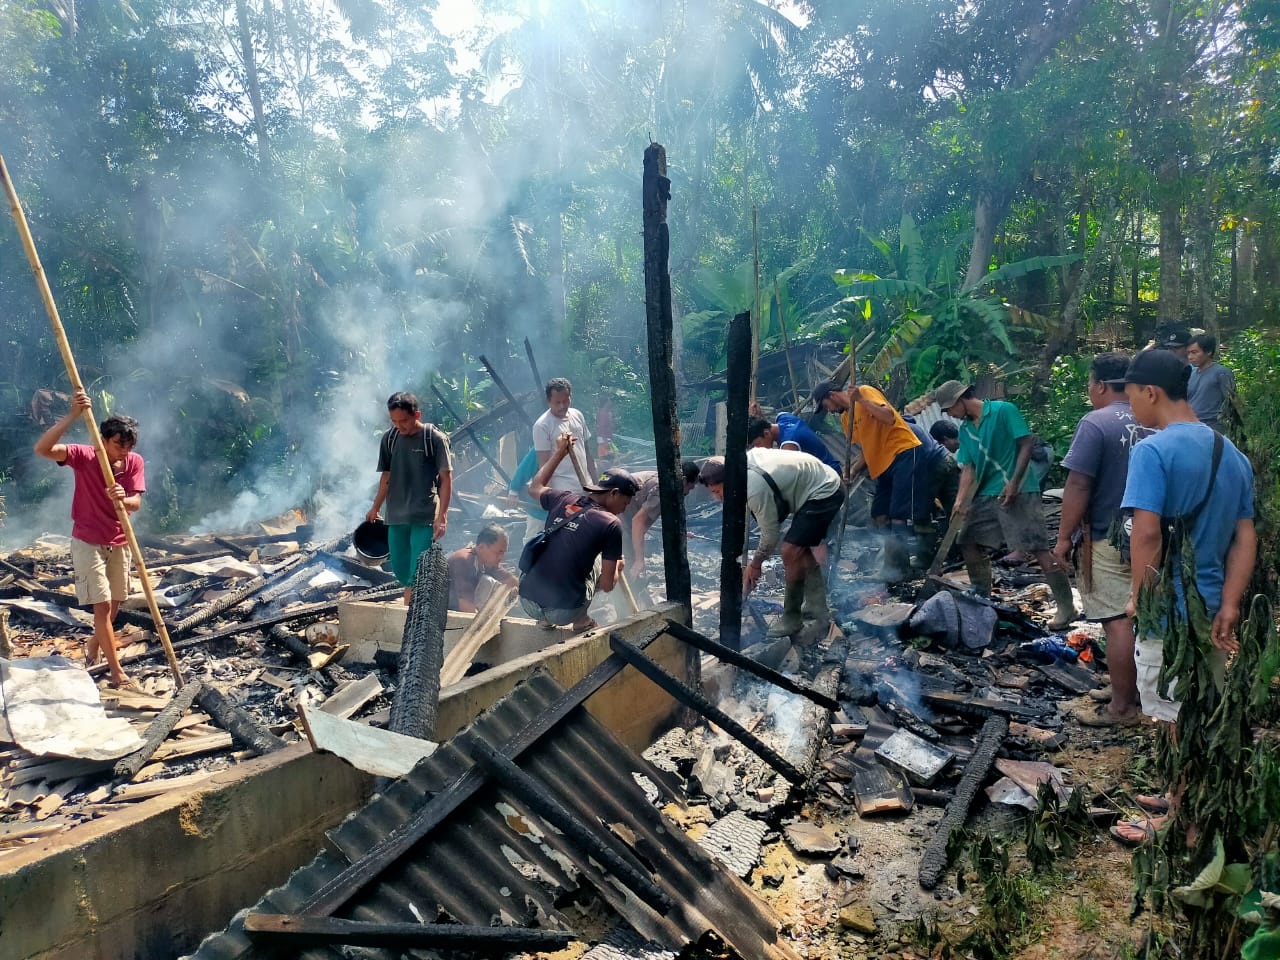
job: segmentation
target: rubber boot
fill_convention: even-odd
[[[966,563],[966,568],[974,595],[984,598],[990,598],[992,587],[992,571],[990,557],[984,553],[981,559],[974,563]]]
[[[910,556],[907,544],[905,525],[893,524],[885,532],[880,579],[889,584],[900,583],[910,577]]]
[[[908,538],[908,544],[911,568],[916,573],[922,573],[928,569],[932,562],[936,546],[936,536],[932,528],[915,527]]]
[[[1075,608],[1073,596],[1069,578],[1065,571],[1057,571],[1046,574],[1045,579],[1052,592],[1057,608],[1054,618],[1047,627],[1052,631],[1059,631],[1064,629],[1079,617],[1079,611]]]
[[[772,638],[789,637],[799,633],[803,626],[802,609],[805,587],[805,580],[786,582],[784,597],[783,613],[767,631],[767,636]]]
[[[829,622],[830,612],[825,582],[821,569],[815,565],[809,570],[803,583],[803,604],[802,611],[804,619],[817,621],[821,623]]]

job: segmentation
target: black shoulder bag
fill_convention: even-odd
[[[545,551],[550,536],[563,527],[569,519],[569,514],[566,512],[541,531],[531,538],[523,547],[518,563],[518,568],[522,574],[526,574],[534,567],[538,560]]]
[[[1161,558],[1165,559],[1180,553],[1184,536],[1194,525],[1200,514],[1208,503],[1216,483],[1216,478],[1224,449],[1224,440],[1222,435],[1215,430],[1210,476],[1206,490],[1200,501],[1189,513],[1171,517],[1162,516],[1160,520],[1161,528]],[[1109,532],[1108,541],[1119,550],[1123,562],[1131,563],[1131,538],[1134,512],[1134,508],[1125,508],[1116,517]]]

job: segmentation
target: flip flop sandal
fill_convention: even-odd
[[[1165,823],[1155,824],[1151,818],[1139,819],[1135,818],[1112,826],[1109,831],[1110,835],[1121,844],[1128,846],[1136,846],[1153,841],[1159,829],[1163,827]]]
[[[142,694],[145,692],[139,683],[132,678],[128,678],[119,682],[112,680],[107,680],[107,686],[111,689]]]
[[[1134,795],[1133,799],[1136,805],[1149,814],[1162,815],[1167,815],[1169,811],[1170,807],[1167,797],[1152,795]]]

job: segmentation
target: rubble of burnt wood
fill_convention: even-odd
[[[195,783],[236,762],[300,740],[298,709],[305,705],[346,719],[388,707],[394,678],[370,665],[345,664],[337,627],[337,605],[351,598],[397,598],[401,590],[383,570],[364,566],[340,552],[342,543],[308,543],[310,531],[295,521],[289,527],[252,535],[143,539],[143,550],[185,683],[181,690],[169,670],[141,597],[131,598],[116,623],[122,663],[141,690],[111,689],[104,678],[105,664],[90,668],[107,718],[127,719],[147,750],[116,761],[37,754],[5,739],[0,725],[0,853],[102,816],[124,805]],[[66,538],[47,537],[0,560],[0,630],[13,663],[83,666],[85,642],[92,631],[92,616],[75,602]]]

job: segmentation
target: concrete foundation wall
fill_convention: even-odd
[[[0,858],[0,958],[58,960],[167,960],[193,949],[205,935],[225,926],[233,916],[314,856],[324,843],[324,832],[362,804],[372,792],[372,779],[332,756],[312,753],[305,742],[213,775],[203,784],[153,798]],[[598,631],[573,637],[471,677],[442,691],[437,736],[448,738],[537,669],[544,669],[568,688],[609,655],[607,635]],[[589,700],[588,709],[634,749],[642,749],[674,715],[675,702],[629,667]],[[675,675],[685,674],[686,648],[667,636],[651,645],[648,653]],[[675,605],[635,618],[616,628],[626,636],[641,633],[656,615],[678,616]]]

